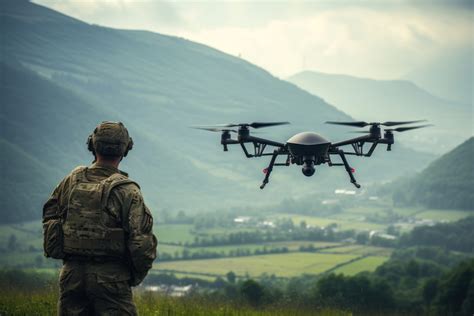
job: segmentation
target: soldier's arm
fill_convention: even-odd
[[[140,190],[134,185],[129,187],[131,191],[130,193],[131,199],[129,211],[127,215],[128,219],[124,221],[124,228],[128,235],[127,246],[130,258],[132,277],[131,284],[135,286],[142,282],[145,277],[152,266],[153,262],[156,258],[156,254],[157,240],[152,231],[153,223],[152,214],[145,204]]]
[[[60,195],[65,185],[68,180],[68,177],[64,178],[55,189],[43,207],[43,223],[47,222],[51,219],[57,219],[59,216],[60,210],[59,205],[61,196]]]

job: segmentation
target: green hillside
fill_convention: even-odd
[[[267,206],[289,197],[302,196],[316,190],[331,192],[336,188],[351,186],[343,169],[329,170],[326,166],[315,177],[306,179],[294,168],[282,168],[275,172],[271,184],[262,192],[258,188],[263,176],[260,171],[269,164],[267,160],[246,160],[238,148],[232,147],[229,153],[222,153],[218,135],[190,129],[189,125],[218,123],[275,120],[288,120],[295,124],[266,130],[262,136],[283,141],[302,130],[315,130],[336,140],[349,137],[342,128],[322,124],[327,120],[347,120],[351,118],[321,99],[298,88],[241,59],[223,53],[209,47],[180,38],[141,31],[124,31],[87,24],[38,5],[23,1],[1,1],[2,49],[1,61],[6,75],[2,77],[1,139],[11,149],[2,159],[2,188],[6,188],[9,197],[2,200],[2,222],[40,216],[42,203],[59,179],[78,164],[88,164],[92,159],[86,149],[85,140],[96,124],[104,120],[121,120],[128,126],[137,146],[122,165],[142,186],[145,197],[153,210],[176,210],[195,211]],[[397,144],[391,154],[381,150],[376,157],[362,163],[360,159],[352,159],[353,166],[360,172],[359,181],[362,185],[375,179],[386,180],[422,168],[431,157],[408,150]]]
[[[328,102],[335,105],[346,113],[355,118],[374,121],[416,119],[427,119],[434,127],[419,132],[414,135],[410,133],[398,134],[398,139],[414,148],[418,148],[428,152],[432,152],[440,154],[452,149],[453,144],[462,142],[467,135],[472,135],[472,105],[446,100],[435,96],[409,81],[405,80],[376,80],[342,75],[328,74],[311,71],[304,71],[291,76],[288,80],[296,84],[302,88],[314,94],[322,97]]]
[[[473,163],[474,151],[474,138],[472,137],[453,150],[432,163],[420,173],[414,177],[409,179],[400,181],[395,184],[396,189],[393,195],[394,202],[399,205],[408,205],[419,204],[430,208],[447,209],[457,209],[474,210],[474,192],[472,188],[474,187],[474,167]]]

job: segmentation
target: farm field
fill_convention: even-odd
[[[214,236],[224,237],[230,233],[255,231],[265,229],[249,225],[236,225],[232,227],[213,227],[206,229],[195,230],[195,226],[191,224],[159,224],[153,226],[159,240],[158,252],[159,256],[154,269],[176,271],[180,277],[201,274],[202,278],[207,277],[223,276],[231,270],[240,275],[248,274],[257,278],[263,272],[285,277],[306,273],[318,274],[336,267],[336,272],[353,273],[373,269],[391,255],[392,249],[357,244],[334,242],[290,240],[286,241],[192,247],[196,238],[212,240]],[[415,227],[417,221],[423,219],[438,221],[453,221],[469,216],[471,212],[455,210],[437,210],[414,208],[387,208],[383,206],[353,207],[326,217],[284,213],[263,214],[259,216],[275,223],[284,219],[291,219],[294,225],[299,227],[300,221],[305,221],[308,226],[325,226],[335,223],[338,231],[353,229],[359,231],[375,230],[384,233],[389,225],[367,221],[370,216],[382,216],[389,211],[404,217],[409,217],[413,220],[394,224],[402,232],[406,232]],[[35,268],[48,268],[57,269],[62,262],[44,258],[42,248],[42,227],[41,220],[14,224],[0,225],[0,249],[3,253],[0,257],[0,265],[6,267]],[[337,266],[352,259],[368,256],[342,266]],[[286,253],[272,254],[267,253],[275,250],[282,251],[285,247]],[[210,258],[205,255],[223,256],[223,258]],[[312,248],[310,253],[303,248]],[[160,262],[160,257],[168,260]]]
[[[360,272],[367,271],[373,271],[379,266],[389,259],[388,257],[380,256],[369,256],[342,266],[335,269],[331,272],[337,273],[341,273],[347,275],[354,275]]]
[[[285,254],[277,254],[232,258],[225,258],[201,260],[192,260],[158,263],[153,267],[158,271],[172,271],[223,276],[231,270],[239,276],[249,275],[251,277],[258,277],[265,273],[268,274],[274,274],[280,277],[290,277],[305,274],[320,274],[330,269],[334,266],[351,260],[357,258],[357,255],[347,254],[331,254],[309,253],[289,253]]]
[[[302,246],[307,247],[311,245],[316,248],[320,248],[340,246],[342,243],[332,242],[322,242],[300,241],[285,241],[281,242],[256,243],[250,244],[243,244],[223,246],[195,247],[186,247],[170,245],[162,245],[159,247],[161,252],[166,252],[171,253],[174,251],[181,251],[187,249],[191,253],[199,252],[204,251],[213,252],[223,254],[228,254],[232,251],[239,249],[244,250],[254,251],[260,249],[260,250],[265,248],[269,250],[273,249],[286,248],[290,251],[297,251]]]
[[[426,210],[416,214],[416,218],[425,219],[427,219],[439,221],[447,221],[449,222],[458,220],[469,216],[473,213],[469,211],[455,210]]]
[[[346,246],[342,245],[343,246],[333,248],[325,249],[320,250],[321,253],[348,253],[358,255],[365,255],[380,256],[389,257],[392,251],[390,248],[376,247],[364,245],[350,245]]]
[[[191,242],[195,239],[192,233],[191,234],[192,225],[186,224],[159,224],[154,226],[154,233],[158,236],[158,240],[164,243],[180,243]]]
[[[338,229],[344,230],[348,230],[352,229],[357,230],[383,230],[386,225],[385,225],[363,221],[344,220],[328,217],[320,217],[303,215],[289,214],[275,214],[269,218],[276,219],[291,219],[297,226],[300,222],[305,221],[307,225],[318,227],[324,227],[334,223],[338,225]]]
[[[14,224],[6,224],[0,225],[0,248],[7,248],[7,244],[11,236],[14,235],[17,243],[28,247],[33,246],[31,247],[42,248],[42,225],[41,220],[37,221],[30,221],[22,223]]]

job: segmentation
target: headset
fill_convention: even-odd
[[[94,156],[96,156],[96,152],[95,151],[93,137],[98,131],[99,127],[96,127],[93,132],[93,133],[88,136],[87,143],[87,147],[89,151],[93,153]],[[119,126],[120,124],[126,132],[128,137],[128,141],[126,147],[123,157],[126,157],[129,151],[132,150],[134,143],[132,138],[128,135],[128,131],[125,127],[121,122],[118,122]],[[113,123],[111,122],[107,122],[105,121],[101,123]]]

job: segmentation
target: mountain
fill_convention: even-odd
[[[395,188],[393,195],[394,202],[399,205],[420,205],[431,208],[442,209],[457,209],[474,210],[474,176],[474,166],[472,160],[474,156],[474,138],[472,137],[453,150],[436,160],[420,173],[414,177],[396,182],[393,187]]]
[[[268,159],[245,159],[240,149],[234,146],[225,154],[219,144],[220,135],[192,129],[190,125],[203,124],[275,120],[288,120],[295,124],[263,130],[261,136],[282,141],[303,130],[315,130],[332,137],[335,141],[349,137],[341,128],[322,124],[327,120],[351,120],[349,116],[317,97],[241,59],[223,53],[209,47],[180,38],[142,31],[119,30],[88,24],[27,1],[1,1],[2,52],[1,57],[2,76],[1,85],[0,140],[7,150],[2,156],[1,187],[8,193],[1,206],[2,221],[14,221],[40,217],[42,204],[59,180],[78,164],[89,164],[92,158],[85,145],[87,137],[99,122],[105,120],[120,120],[128,127],[135,144],[134,149],[121,165],[142,187],[146,201],[154,211],[167,210],[201,211],[228,208],[256,208],[290,197],[303,197],[311,191],[332,192],[335,188],[351,186],[343,169],[320,168],[314,177],[305,179],[296,168],[280,168],[272,174],[270,185],[263,191],[257,189],[264,176],[260,171],[268,165]],[[391,153],[380,151],[370,161],[360,162],[362,158],[350,159],[360,173],[359,181],[362,185],[376,179],[389,179],[421,168],[432,157],[397,145]]]
[[[356,119],[361,119],[374,121],[427,119],[434,127],[420,131],[416,134],[408,133],[400,135],[399,139],[414,148],[436,153],[442,153],[452,149],[453,144],[462,142],[466,136],[473,135],[473,111],[472,106],[445,100],[431,94],[409,81],[399,80],[377,80],[340,75],[327,74],[309,71],[305,71],[294,75],[288,78],[289,81],[314,94],[322,97]]]
[[[421,66],[408,72],[402,79],[411,80],[435,95],[440,96],[448,100],[452,100],[472,106],[474,105],[474,83],[473,79],[474,73],[474,50],[472,46],[453,50],[443,54]]]

